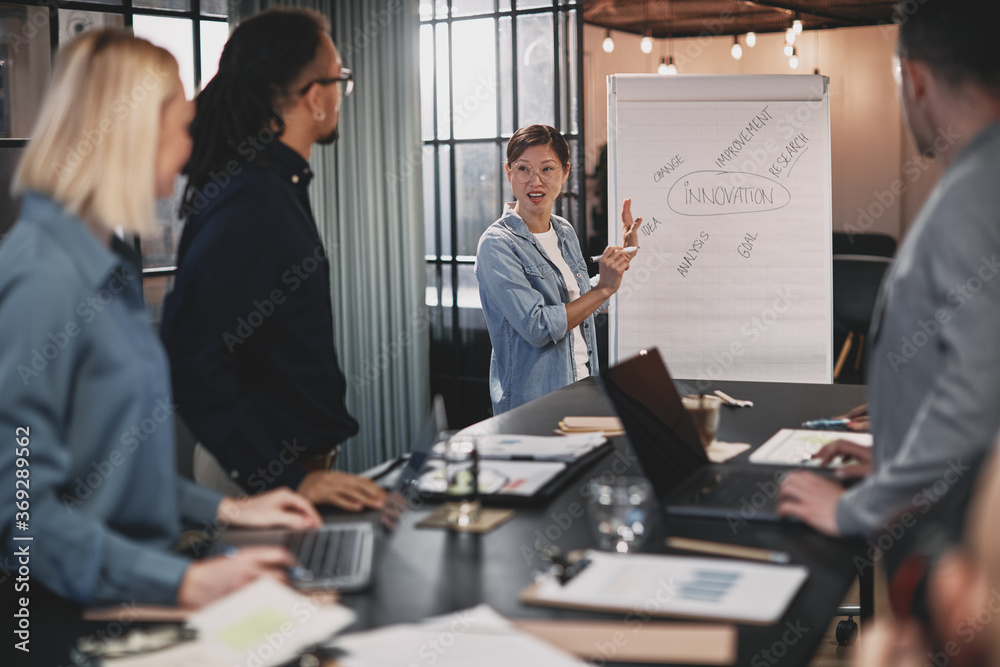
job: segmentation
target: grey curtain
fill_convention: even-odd
[[[419,25],[417,1],[391,0],[353,0],[344,3],[327,0],[285,0],[281,2],[246,0],[231,8],[231,22],[240,20],[272,4],[313,8],[328,16],[345,66],[354,71],[355,90],[342,104],[339,141],[331,147],[313,146],[311,164],[315,174],[310,193],[316,219],[330,258],[335,344],[348,385],[348,408],[360,424],[360,434],[346,443],[337,467],[357,472],[405,451],[429,405],[429,321],[425,301],[425,284],[419,88]]]

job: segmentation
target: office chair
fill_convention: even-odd
[[[834,255],[856,255],[875,256],[893,258],[897,248],[896,239],[884,234],[859,234],[836,232],[833,235],[832,251]]]
[[[853,370],[863,377],[863,361],[865,337],[868,332],[880,285],[893,260],[885,257],[860,255],[833,255],[833,315],[835,332],[846,332],[846,337],[838,355],[834,369],[834,381],[838,379],[854,344],[855,338],[858,339],[857,353]]]

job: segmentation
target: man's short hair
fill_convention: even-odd
[[[955,87],[970,83],[981,85],[995,96],[1000,98],[1000,57],[996,54],[1000,43],[1000,3],[996,0],[904,0],[896,6],[894,17],[900,26],[898,52],[901,57],[925,62],[938,77]]]

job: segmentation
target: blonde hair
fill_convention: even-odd
[[[184,94],[177,77],[178,65],[169,52],[120,29],[86,32],[60,51],[50,85],[31,139],[15,175],[11,191],[16,196],[30,189],[52,197],[73,214],[109,229],[121,227],[130,232],[141,233],[151,230],[155,222],[155,173],[163,108],[176,94]]]

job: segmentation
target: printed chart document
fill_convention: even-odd
[[[376,630],[342,636],[329,645],[346,652],[337,660],[338,667],[384,667],[419,663],[441,667],[509,667],[513,665],[544,665],[548,667],[583,667],[587,664],[518,629],[486,604],[473,608],[411,624],[402,624]]]
[[[808,568],[801,565],[775,565],[735,560],[659,555],[608,553],[588,550],[584,556],[592,561],[585,569],[564,585],[552,577],[544,576],[522,592],[521,600],[531,604],[608,611],[631,611],[639,608],[654,616],[671,616],[729,620],[738,622],[767,624],[777,622],[808,577]]]
[[[866,433],[856,433],[840,431],[830,431],[799,429],[782,429],[749,456],[749,460],[754,463],[773,465],[818,466],[820,461],[810,458],[824,446],[840,439],[847,440],[862,446],[871,447],[873,442],[872,434]],[[831,467],[842,467],[846,462],[835,460]]]

